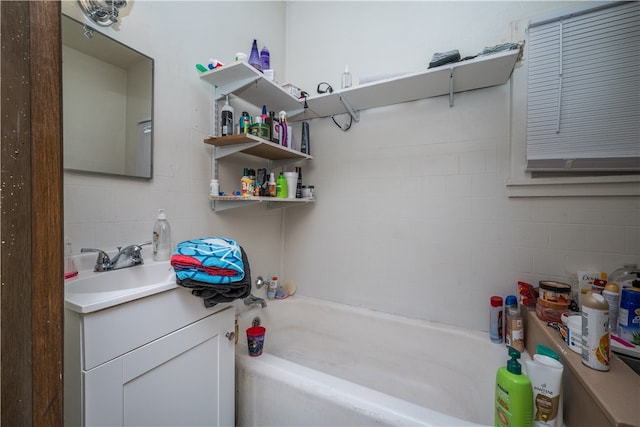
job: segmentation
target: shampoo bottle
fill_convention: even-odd
[[[522,373],[521,364],[517,361],[520,357],[520,352],[509,346],[509,355],[512,359],[507,362],[507,366],[499,368],[496,375],[495,398],[495,410],[494,425],[497,427],[516,427],[531,426],[533,419],[533,391],[530,379]]]
[[[234,119],[233,120],[234,113],[234,109],[229,105],[228,96],[227,94],[225,101],[225,103],[221,110],[221,129],[220,136],[226,136],[233,135]]]
[[[166,261],[170,259],[172,253],[171,236],[170,226],[166,218],[166,214],[164,209],[159,209],[157,219],[153,227],[153,261]]]

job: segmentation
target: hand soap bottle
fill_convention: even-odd
[[[507,362],[507,366],[499,368],[496,375],[495,398],[495,416],[494,425],[497,427],[516,427],[531,426],[533,421],[533,391],[530,379],[526,375],[522,374],[521,365],[518,361],[521,353],[512,347],[509,347],[509,355],[512,359]]]
[[[171,235],[170,226],[166,218],[166,214],[164,209],[159,209],[157,219],[153,227],[153,261],[165,261],[169,260],[172,254]]]

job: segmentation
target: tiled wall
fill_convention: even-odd
[[[510,40],[511,22],[567,4],[555,2],[274,2],[197,2],[137,2],[115,35],[156,59],[156,127],[154,179],[150,182],[65,174],[65,227],[77,250],[81,246],[107,247],[148,239],[157,208],[167,208],[175,241],[211,234],[228,235],[245,244],[255,273],[295,280],[302,294],[486,331],[488,295],[514,291],[516,280],[536,281],[543,278],[565,280],[578,268],[611,271],[626,261],[640,262],[640,201],[636,198],[508,198],[506,185],[509,174],[512,113],[511,84],[456,95],[454,108],[442,97],[364,111],[348,132],[340,131],[329,118],[311,121],[313,161],[303,165],[303,178],[316,186],[317,203],[275,212],[260,206],[220,213],[212,213],[205,198],[211,171],[209,150],[202,142],[210,127],[208,88],[199,81],[193,65],[213,57],[229,61],[237,51],[247,51],[254,36],[268,44],[280,83],[291,82],[313,93],[318,82],[325,81],[336,86],[346,63],[355,77],[424,69],[433,52],[457,48],[467,55],[492,44]],[[231,167],[240,168],[244,159],[238,159]]]

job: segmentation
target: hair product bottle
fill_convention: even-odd
[[[228,94],[225,99],[225,103],[221,110],[221,123],[220,121],[221,130],[220,135],[223,136],[233,135],[234,119],[233,120],[234,113],[234,109],[229,105]]]
[[[605,298],[600,294],[592,292],[588,292],[582,299],[582,340],[583,344],[582,353],[582,362],[587,366],[596,370],[605,371],[609,371],[610,347],[610,333],[608,325],[609,319],[609,307]]]
[[[531,381],[526,375],[522,374],[521,366],[517,359],[520,359],[520,352],[509,346],[509,355],[512,359],[507,362],[507,366],[499,368],[496,375],[495,398],[495,408],[494,425],[497,427],[528,427],[532,425],[533,417],[533,391]]]

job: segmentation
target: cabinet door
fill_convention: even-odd
[[[185,327],[122,356],[84,373],[85,397],[85,425],[90,426],[233,426],[234,420],[234,342],[225,337],[226,332],[234,330],[234,311],[229,308]]]

